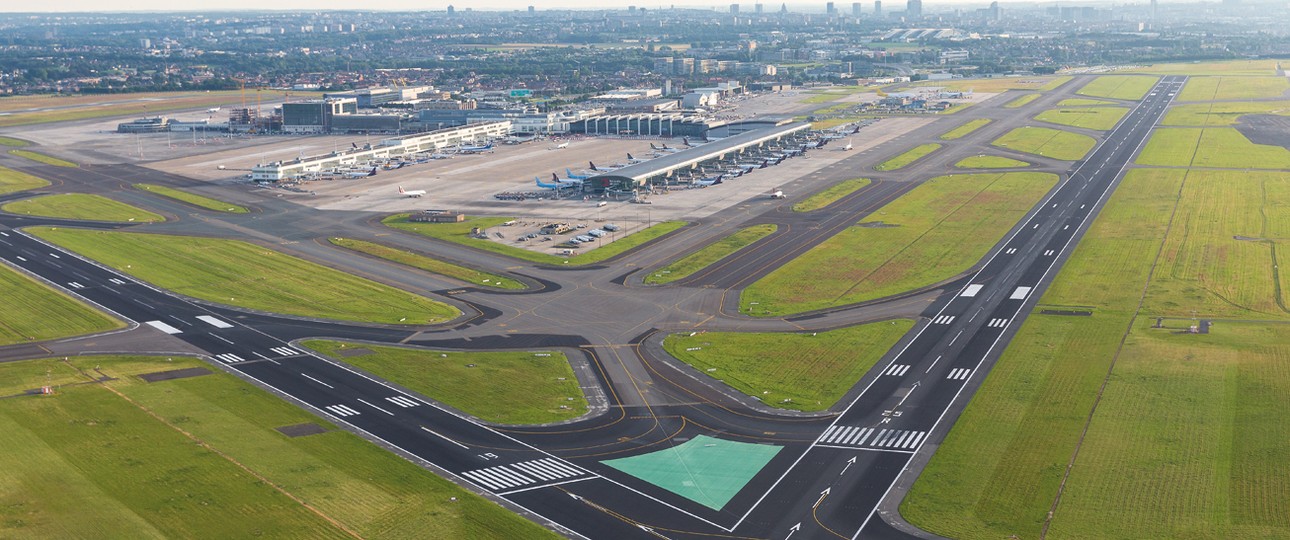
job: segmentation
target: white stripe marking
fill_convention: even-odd
[[[207,323],[217,328],[231,328],[234,326],[212,316],[203,315],[196,317],[197,319]]]
[[[1015,291],[1010,295],[1010,299],[1017,300],[1025,299],[1031,291],[1031,287],[1017,287]]]
[[[313,377],[303,373],[301,373],[302,376],[316,383],[326,387],[334,389],[333,386]]]
[[[159,321],[149,321],[144,324],[146,324],[153,327],[158,330],[170,335],[182,333],[180,330],[163,322]]]
[[[983,287],[983,284],[972,284],[967,286],[964,290],[960,295],[962,297],[975,297],[980,291]]]

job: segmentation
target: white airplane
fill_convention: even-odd
[[[575,179],[571,177],[563,179],[557,176],[559,175],[553,172],[552,177],[554,182],[567,186],[579,186],[583,184],[583,179]]]
[[[659,152],[675,153],[680,151],[680,149],[668,147],[664,142],[661,147],[657,146],[652,143],[650,143],[651,148],[656,151]]]
[[[426,190],[405,190],[402,186],[398,186],[398,190],[399,194],[403,195],[410,198],[420,198],[426,194]]]
[[[375,176],[377,172],[378,167],[372,167],[370,170],[364,171],[363,170],[351,171],[344,173],[344,178],[363,178],[373,176]]]
[[[643,159],[635,158],[629,153],[627,153],[627,162],[630,164],[636,164],[644,162],[648,160]]]
[[[590,168],[592,171],[603,172],[608,172],[617,170],[622,167],[597,167],[593,162],[589,162]]]
[[[459,153],[469,154],[488,153],[493,151],[494,146],[491,142],[482,146],[462,146],[458,148]]]
[[[714,176],[692,182],[695,186],[710,186],[722,183],[721,176]]]
[[[786,195],[780,190],[776,190],[770,193],[770,199],[785,199]]]
[[[215,113],[219,112],[222,108],[223,107],[215,107],[213,108],[207,109],[208,114],[209,113]]]
[[[565,149],[569,147],[569,142],[563,142],[559,144],[558,144],[552,148],[554,150]]]
[[[842,151],[849,151],[853,149],[853,145],[851,141],[849,139],[846,144],[842,149]]]

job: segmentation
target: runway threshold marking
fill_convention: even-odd
[[[933,324],[950,324],[955,318],[955,316],[945,315],[941,315],[933,320]]]
[[[1013,300],[1018,300],[1025,299],[1033,288],[1021,286],[1016,288],[1009,298]]]
[[[478,469],[461,473],[461,475],[491,490],[496,491],[518,488],[538,484],[542,487],[572,481],[581,477],[590,477],[587,471],[553,458],[545,458],[529,461]]]
[[[246,360],[235,354],[229,353],[224,353],[215,355],[215,359],[216,358],[227,364],[232,364],[244,362]]]
[[[361,414],[360,412],[341,404],[340,404],[323,407],[325,409],[334,414],[341,417],[354,416]]]
[[[954,380],[965,380],[969,378],[973,370],[968,368],[955,368],[947,375],[947,379]]]
[[[1008,319],[1004,318],[994,318],[989,322],[987,326],[993,328],[1001,328],[1007,325]]]
[[[884,373],[885,375],[896,376],[902,376],[910,369],[910,365],[894,364]]]
[[[818,445],[836,447],[887,450],[914,450],[928,432],[916,430],[884,429],[835,425],[826,430],[817,441]]]
[[[144,323],[167,334],[173,335],[182,333],[182,331],[161,321],[148,321]]]

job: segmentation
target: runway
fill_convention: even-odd
[[[902,528],[897,516],[879,510],[896,503],[917,471],[910,462],[919,452],[938,443],[1111,192],[1186,78],[1165,77],[989,256],[974,274],[958,280],[923,313],[926,321],[861,381],[859,392],[839,412],[797,416],[760,408],[705,384],[653,353],[662,326],[701,311],[694,289],[676,288],[639,294],[654,305],[687,306],[681,315],[665,311],[633,328],[596,327],[597,318],[641,307],[601,290],[605,269],[568,270],[546,293],[526,295],[461,294],[460,301],[481,305],[481,321],[418,329],[355,325],[298,319],[210,305],[177,297],[24,234],[12,227],[64,222],[0,215],[0,257],[6,263],[138,324],[130,331],[149,343],[173,340],[207,352],[209,361],[435,471],[545,522],[568,536],[591,538],[906,538],[920,535]],[[609,412],[567,425],[522,428],[491,426],[296,346],[296,340],[317,336],[445,348],[558,348],[586,357],[594,383],[605,389]],[[718,511],[606,466],[602,461],[647,453],[707,434],[729,440],[780,447],[779,452]],[[715,273],[704,272],[687,281],[727,289],[745,285],[761,271],[815,244],[804,239],[758,252]],[[915,184],[878,182],[856,197],[854,211],[818,220],[812,237],[821,239]],[[490,321],[510,321],[545,304],[563,304],[580,298],[588,302],[580,318],[518,326],[515,333],[501,333]],[[30,350],[3,349],[0,358],[30,357]],[[835,324],[840,318],[818,320],[819,325]]]

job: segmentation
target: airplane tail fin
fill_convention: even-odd
[[[630,160],[635,160],[635,159],[630,153],[626,153],[627,157]]]
[[[560,181],[557,174],[553,172],[552,175],[553,181],[557,183],[561,182]]]
[[[599,170],[594,164],[594,162],[590,162],[589,160],[590,169],[594,171]]]
[[[406,192],[402,185],[398,186],[398,192],[401,194],[405,194]]]

